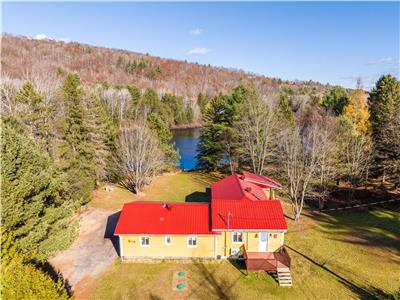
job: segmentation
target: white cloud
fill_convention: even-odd
[[[46,34],[40,33],[42,34],[38,34],[33,37],[33,39],[39,40],[48,39],[48,36]]]
[[[190,31],[190,35],[201,35],[203,31],[203,30],[199,28],[194,28],[196,29],[193,29]]]
[[[198,48],[194,48],[189,51],[188,50],[188,54],[195,55],[203,55],[208,53],[209,51],[210,53],[210,49],[203,47],[196,47]]]
[[[386,58],[381,58],[376,60],[372,60],[367,63],[368,65],[385,64],[389,64],[394,62],[394,58],[390,57],[384,57]]]

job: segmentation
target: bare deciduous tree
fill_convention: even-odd
[[[292,203],[295,220],[298,221],[303,210],[305,197],[310,194],[312,186],[314,181],[320,180],[321,172],[321,166],[327,167],[328,162],[327,157],[329,154],[329,148],[332,146],[331,139],[328,134],[329,127],[325,127],[318,122],[312,122],[304,127],[297,123],[294,127],[283,129],[279,137],[277,150],[278,162],[281,166],[287,180],[289,197]]]
[[[13,99],[15,95],[18,91],[22,85],[22,81],[20,80],[16,80],[12,79],[6,74],[5,74],[1,76],[0,88],[1,104],[1,111],[2,115],[10,115],[15,116],[16,106],[15,108],[15,103]]]
[[[272,155],[274,147],[273,139],[276,132],[277,120],[272,105],[263,101],[262,99],[257,98],[255,99],[249,99],[245,106],[241,109],[240,120],[235,123],[235,130],[242,148],[243,148],[245,157],[249,157],[251,166],[254,173],[262,175],[267,159]]]
[[[158,139],[154,134],[147,126],[144,120],[138,120],[133,124],[129,124],[121,128],[119,133],[120,153],[120,157],[118,163],[119,170],[123,178],[121,181],[122,185],[131,191],[136,193],[140,192],[145,185],[150,183],[151,179],[161,171],[164,166],[164,155]]]
[[[354,190],[356,186],[361,180],[367,176],[368,172],[371,162],[371,151],[370,142],[367,136],[359,134],[355,135],[349,132],[344,135],[342,148],[343,148],[342,162],[345,168],[345,177],[348,181],[350,183],[351,189],[349,197],[349,201],[353,198],[354,194]]]
[[[128,112],[131,108],[131,103],[130,101],[131,97],[127,89],[117,89],[111,88],[107,89],[103,89],[99,88],[99,95],[102,101],[106,103],[113,117],[117,116],[120,121],[124,120]]]

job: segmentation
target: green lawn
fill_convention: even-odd
[[[89,206],[113,210],[122,208],[124,203],[132,201],[171,201],[175,202],[196,201],[208,201],[210,196],[206,189],[209,188],[211,183],[217,180],[217,178],[209,174],[198,172],[182,172],[178,173],[168,173],[154,178],[151,184],[145,188],[143,192],[138,195],[136,195],[117,185],[108,184],[114,189],[110,192],[105,191],[103,186],[94,191],[92,200],[89,204]]]
[[[97,283],[91,294],[91,299],[350,299],[373,299],[372,294],[382,299],[392,299],[390,295],[400,288],[400,213],[383,210],[358,212],[344,212],[327,215],[317,215],[305,214],[299,224],[288,218],[289,231],[286,236],[286,244],[292,260],[292,273],[294,286],[290,288],[279,287],[271,276],[260,273],[247,273],[242,266],[225,261],[199,262],[162,262],[122,263],[118,260]],[[154,183],[160,184],[156,190],[147,190],[142,197],[148,199],[185,201],[187,195],[199,190],[205,196],[206,181],[212,179],[196,173],[180,173],[168,177],[164,176],[157,179]],[[189,287],[187,291],[173,291],[172,286],[173,273],[180,270],[187,271],[189,279]],[[121,199],[110,204],[99,200],[91,204],[103,207],[120,207],[123,194],[121,190]],[[290,214],[290,208],[286,203],[283,208]],[[129,200],[134,200],[138,196],[134,196]]]

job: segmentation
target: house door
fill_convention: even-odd
[[[267,232],[260,232],[259,239],[259,252],[268,252],[268,236]]]

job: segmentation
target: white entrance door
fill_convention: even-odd
[[[268,236],[267,232],[260,232],[259,239],[259,252],[268,252]]]

